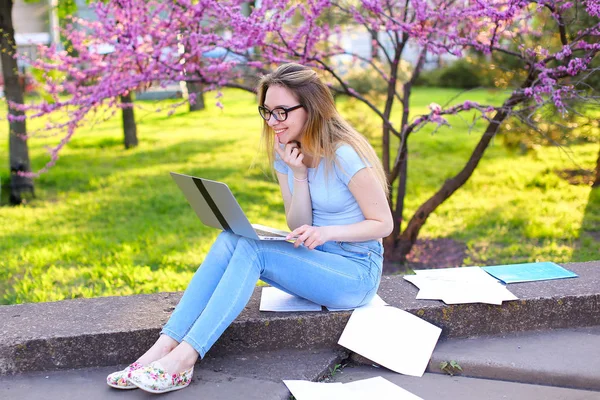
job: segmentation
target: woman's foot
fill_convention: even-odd
[[[156,361],[170,374],[176,374],[188,370],[194,366],[199,356],[194,348],[186,342],[181,342],[177,347],[161,358]]]
[[[107,376],[107,384],[113,388],[129,390],[138,388],[129,381],[129,380],[133,371],[137,370],[169,354],[169,352],[178,346],[178,342],[166,335],[161,335],[152,347],[142,356],[135,362],[131,364],[123,370],[112,373]]]
[[[168,355],[172,350],[176,348],[179,344],[177,341],[168,336],[163,334],[159,338],[151,348],[139,358],[136,362],[145,366]]]
[[[189,385],[193,375],[194,365],[198,358],[198,353],[188,344],[183,342],[165,356],[145,367],[132,372],[130,377],[129,382],[143,390],[153,393],[162,393],[182,389]]]

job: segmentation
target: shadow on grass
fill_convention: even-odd
[[[8,252],[17,243],[25,254],[32,252],[31,265],[25,260],[17,266],[0,274],[0,300],[14,302],[16,298],[12,287],[19,281],[23,280],[26,270],[42,271],[46,268],[35,258],[44,255],[47,266],[54,265],[68,276],[75,276],[70,283],[62,283],[58,286],[80,287],[88,282],[99,285],[114,278],[115,266],[124,265],[130,273],[140,267],[149,267],[153,272],[165,268],[171,273],[193,272],[202,261],[202,255],[219,231],[205,226],[201,223],[168,173],[158,171],[151,174],[127,183],[85,193],[76,201],[68,201],[58,215],[52,213],[36,227],[30,227],[26,233],[11,234],[4,246]],[[235,168],[200,167],[184,172],[229,183],[243,209],[253,215],[265,215],[275,209],[283,209],[273,194],[277,190],[276,186],[252,179],[241,179],[242,174]],[[99,273],[101,266],[109,266],[113,269],[106,276]],[[74,273],[66,271],[82,267],[93,272]],[[63,225],[57,218],[71,228],[66,231],[56,227]]]
[[[124,149],[123,138],[115,137],[103,137],[91,139],[87,138],[83,140],[74,140],[69,143],[68,146],[69,149],[109,149],[120,150]],[[148,142],[148,140],[140,140],[143,142]]]
[[[527,239],[525,231],[530,218],[526,210],[516,210],[508,216],[504,206],[500,205],[485,211],[485,214],[477,214],[464,219],[464,225],[454,230],[447,238],[466,244],[465,257],[462,264],[469,266],[474,265],[484,266],[489,265],[529,262],[531,256],[526,249],[527,244],[534,246],[537,240],[543,241],[543,239]],[[523,250],[519,249],[522,244]]]
[[[121,250],[130,255],[134,264],[148,265],[154,270],[160,267],[164,255],[180,252],[206,242],[206,237],[215,234],[217,230],[202,225],[183,195],[168,173],[159,172],[153,175],[144,176],[143,181],[133,189],[127,186],[116,189],[108,195],[104,193],[98,201],[103,202],[102,198],[106,199],[101,206],[84,212],[77,212],[78,204],[73,204],[65,214],[78,213],[79,234],[91,238],[97,237],[98,244],[94,244],[108,253],[108,258],[118,257]],[[200,167],[184,172],[197,176],[228,183],[245,212],[250,208],[258,205],[266,211],[279,205],[273,199],[273,188],[267,187],[260,182],[239,180],[239,171],[229,168]],[[202,260],[189,260],[192,265],[198,265]]]
[[[575,247],[571,258],[571,262],[579,262],[596,260],[600,260],[600,187],[591,190],[589,195],[587,204],[584,213],[578,240]]]
[[[151,149],[144,149],[138,148],[130,150],[119,148],[102,148],[100,143],[97,148],[103,149],[103,151],[91,153],[86,151],[78,151],[62,155],[58,165],[48,172],[40,176],[36,181],[39,186],[52,191],[76,191],[80,193],[96,189],[95,183],[100,179],[113,175],[117,170],[121,172],[132,169],[155,168],[159,165],[156,160],[160,160],[160,164],[185,163],[199,154],[206,153],[218,153],[223,148],[232,145],[236,140],[230,139],[215,140],[207,141],[201,139],[181,142],[168,146],[157,146]],[[32,159],[33,165],[40,166],[47,162],[47,157],[37,156]]]

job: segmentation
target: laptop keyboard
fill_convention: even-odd
[[[275,237],[286,237],[286,235],[279,234],[271,232],[269,232],[254,228],[255,232],[260,236]]]

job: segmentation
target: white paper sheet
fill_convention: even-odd
[[[498,282],[486,283],[428,280],[430,278],[417,279],[421,277],[417,277],[409,280],[420,289],[415,299],[420,299],[441,300],[448,304],[482,303],[500,305],[504,301],[514,300],[518,298],[508,290],[505,286]]]
[[[322,310],[321,306],[308,300],[286,293],[275,287],[263,287],[261,294],[261,299],[259,309],[261,311],[284,312],[318,311]],[[380,295],[375,295],[371,302],[361,307],[385,306],[387,303],[381,299]],[[344,311],[353,310],[353,308],[346,308],[340,309],[326,307],[330,311]]]
[[[434,279],[445,280],[475,281],[479,282],[481,281],[485,282],[498,281],[479,267],[475,266],[470,267],[444,268],[435,269],[419,270],[415,270],[416,276],[427,277]]]
[[[384,306],[388,305],[380,296],[376,294],[372,300],[364,306],[358,308],[370,307],[379,306]],[[331,312],[338,311],[345,311],[352,310],[355,308],[342,308],[340,309],[336,308],[332,308],[326,307],[328,311],[333,311]]]
[[[500,305],[504,301],[516,300],[518,298],[512,293],[500,282],[478,267],[464,267],[462,268],[454,268],[416,271],[417,275],[410,275],[404,276],[404,279],[412,283],[420,289],[416,297],[418,299],[442,300],[447,304],[482,303]]]
[[[274,287],[263,287],[262,289],[259,310],[262,311],[288,312],[307,311],[320,311],[322,310],[321,306],[310,301],[284,292]]]
[[[345,388],[350,390],[352,394],[348,399],[355,400],[423,400],[423,399],[389,381],[382,377],[378,376],[373,378],[346,383],[344,385]]]
[[[298,380],[284,380],[283,382],[288,388],[296,400],[346,400],[351,399],[351,392],[341,383],[322,383]]]
[[[413,376],[422,376],[441,333],[441,329],[409,313],[394,307],[387,306],[385,307],[370,307],[357,309],[352,314],[338,342],[341,345],[395,372]]]

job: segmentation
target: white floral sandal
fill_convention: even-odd
[[[168,374],[164,368],[157,362],[154,362],[147,366],[132,372],[129,378],[129,382],[142,390],[152,393],[164,393],[185,388],[190,384],[193,375],[194,367],[176,374]]]
[[[129,378],[132,372],[141,368],[143,368],[143,365],[136,362],[134,362],[121,371],[114,372],[107,376],[107,384],[114,388],[127,390],[132,389],[137,389],[137,387],[129,382]]]

